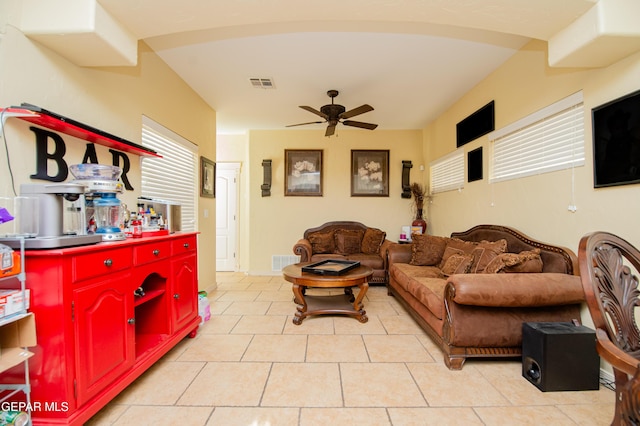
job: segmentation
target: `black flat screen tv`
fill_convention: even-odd
[[[640,183],[640,90],[627,95],[592,109],[593,146],[594,152],[594,187],[602,187]]]

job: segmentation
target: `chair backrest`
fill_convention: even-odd
[[[613,368],[616,390],[616,409],[613,424],[640,424],[640,333],[635,316],[635,308],[640,305],[637,273],[640,269],[640,252],[633,246],[622,238],[606,232],[595,232],[584,236],[579,243],[578,259],[581,279],[585,295],[586,302],[596,330],[598,352]]]
[[[595,327],[606,331],[611,341],[622,350],[640,360],[640,331],[635,319],[635,309],[640,303],[637,277],[631,267],[640,272],[640,252],[624,239],[606,232],[596,232],[584,236],[581,240],[579,247],[579,266],[588,307]]]

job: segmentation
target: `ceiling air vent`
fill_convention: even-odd
[[[268,89],[275,89],[275,86],[272,79],[268,78],[250,78],[251,85],[255,88]]]

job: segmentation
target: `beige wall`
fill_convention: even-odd
[[[252,274],[274,274],[271,267],[271,255],[293,255],[292,247],[306,229],[317,226],[329,221],[344,220],[358,221],[370,226],[386,230],[389,239],[397,239],[402,226],[410,223],[412,214],[409,200],[401,198],[401,182],[402,160],[411,160],[414,165],[411,176],[413,180],[420,179],[419,163],[422,157],[422,131],[363,131],[338,129],[337,137],[326,138],[323,129],[315,130],[251,131],[249,137],[249,165],[245,169],[249,176],[250,187],[249,234],[241,237],[249,247],[249,257],[246,271]],[[369,149],[390,150],[390,184],[389,197],[351,197],[350,176],[351,149]],[[284,196],[284,178],[285,174],[284,149],[323,149],[323,197]],[[262,197],[260,189],[263,177],[262,159],[273,159],[273,176],[271,197]]]
[[[583,89],[585,112],[585,139],[586,163],[583,167],[493,184],[488,183],[489,142],[486,136],[464,146],[465,153],[479,146],[483,146],[484,166],[484,180],[466,184],[461,192],[454,191],[435,195],[429,207],[431,230],[437,235],[446,235],[457,230],[463,230],[480,223],[489,223],[509,225],[517,228],[534,238],[566,246],[577,252],[578,242],[586,232],[604,230],[619,234],[640,247],[640,230],[633,226],[640,207],[639,186],[633,185],[594,189],[591,125],[591,108],[639,89],[640,54],[636,54],[607,68],[587,70],[565,69],[552,69],[547,66],[546,43],[532,42],[466,95],[425,130],[425,151],[429,162],[455,149],[455,124],[477,109],[493,99],[496,107],[496,129],[500,128],[573,93]],[[577,205],[577,212],[571,213],[567,208],[571,204]]]
[[[142,116],[146,115],[199,146],[200,154],[215,159],[215,112],[209,107],[171,70],[153,53],[144,44],[140,45],[137,67],[115,68],[85,68],[76,66],[44,47],[24,37],[15,24],[19,18],[19,1],[0,2],[0,108],[27,102],[38,105],[140,144]],[[35,147],[33,133],[29,131],[27,122],[10,118],[6,125],[6,135],[17,192],[21,183],[30,182],[29,175],[35,173]],[[215,214],[204,219],[203,210],[215,211],[215,200],[200,198],[199,205],[200,288],[209,288],[215,284],[215,267],[207,259],[215,259]],[[81,162],[86,142],[62,134],[68,150],[64,160],[69,164]],[[140,183],[139,158],[129,154],[133,169],[128,176],[136,191],[123,195],[124,202],[133,206],[139,193]],[[0,149],[0,196],[8,196],[12,194],[5,151]],[[111,164],[111,156],[105,147],[97,147],[99,163]]]
[[[461,192],[455,191],[435,195],[429,206],[429,219],[433,234],[447,235],[456,230],[463,230],[480,223],[500,224],[513,226],[533,238],[565,246],[577,253],[580,237],[589,232],[602,230],[617,234],[640,248],[640,229],[635,225],[640,208],[639,185],[631,185],[593,189],[593,155],[591,127],[591,109],[597,106],[639,89],[640,52],[606,68],[589,70],[555,69],[547,67],[546,46],[543,42],[532,42],[466,95],[449,110],[425,129],[424,153],[429,162],[455,149],[455,124],[493,98],[496,106],[496,128],[498,129],[564,97],[581,90],[584,96],[585,116],[584,140],[586,157],[585,166],[494,184],[488,184],[488,166],[489,144],[486,136],[464,146],[465,152],[483,146],[484,177],[482,181],[467,183]],[[586,326],[594,326],[585,304],[580,318]],[[567,209],[571,203],[578,207],[574,214]]]

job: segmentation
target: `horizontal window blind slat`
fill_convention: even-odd
[[[461,149],[430,164],[430,190],[431,194],[459,189],[463,187],[464,179],[464,160],[463,151]]]
[[[142,195],[147,197],[160,199],[180,203],[182,220],[181,227],[182,231],[196,231],[196,189],[197,185],[196,170],[196,164],[197,156],[192,147],[187,148],[168,131],[166,135],[158,133],[164,129],[155,122],[153,128],[143,124],[142,135],[143,144],[161,153],[164,158],[143,158],[141,167]]]
[[[538,113],[533,114],[538,118],[534,120],[526,118],[519,121],[525,124],[521,129],[513,125],[509,126],[509,132],[497,131],[490,135],[492,146],[490,182],[500,181],[584,165],[584,108],[581,96],[573,95],[569,98],[580,103],[573,105],[568,103],[568,98],[546,108],[551,114],[545,117]]]

